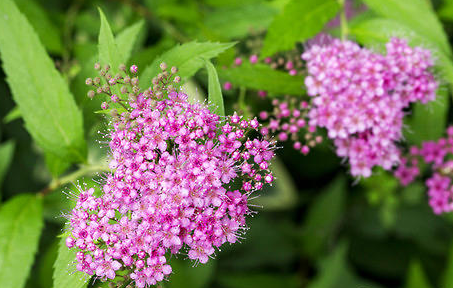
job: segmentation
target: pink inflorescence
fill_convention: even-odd
[[[425,103],[435,99],[438,84],[429,70],[433,64],[430,51],[418,47],[410,48],[404,40],[393,38],[386,45],[387,55],[381,55],[361,47],[350,41],[341,41],[336,39],[326,46],[313,46],[301,56],[307,63],[308,75],[305,79],[308,95],[313,97],[312,102],[312,108],[309,113],[309,125],[327,128],[329,138],[333,139],[338,156],[349,158],[352,175],[366,177],[370,176],[374,166],[382,166],[386,171],[399,162],[399,150],[395,144],[402,137],[403,111],[410,103],[418,101]]]
[[[156,284],[172,272],[172,268],[167,262],[169,255],[183,253],[196,262],[205,263],[224,242],[235,243],[247,229],[245,217],[253,212],[248,208],[248,199],[251,194],[274,180],[268,164],[273,156],[274,143],[266,140],[251,139],[246,136],[249,131],[259,129],[259,124],[256,119],[246,120],[235,114],[223,120],[217,115],[211,112],[205,104],[191,104],[184,93],[175,91],[169,84],[167,73],[153,80],[154,88],[130,95],[127,103],[130,108],[114,118],[109,145],[112,152],[110,167],[113,171],[107,178],[100,197],[95,197],[93,188],[86,189],[79,194],[77,203],[70,216],[70,236],[66,239],[67,247],[77,249],[77,269],[105,280],[115,278],[117,270],[125,270],[138,288]]]
[[[421,148],[414,146],[410,148],[409,153],[407,157],[402,157],[401,165],[395,170],[395,175],[400,181],[405,186],[414,181],[416,177],[420,175],[420,170],[418,166],[421,161],[430,165],[433,174],[425,181],[428,188],[429,203],[435,213],[439,214],[453,211],[453,188],[451,179],[453,175],[453,161],[450,159],[453,154],[453,127],[447,128],[447,137],[434,141],[427,141],[421,144]]]

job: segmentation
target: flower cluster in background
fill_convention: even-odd
[[[236,114],[223,119],[210,111],[208,106],[202,103],[190,104],[186,94],[177,91],[172,84],[180,82],[174,66],[169,72],[164,62],[161,66],[163,71],[153,81],[153,87],[143,92],[138,90],[138,77],[122,76],[113,77],[108,74],[108,67],[100,72],[108,82],[107,86],[101,86],[99,79],[88,80],[87,84],[96,86],[98,91],[109,95],[110,100],[101,107],[106,110],[110,104],[121,104],[127,111],[112,109],[113,127],[109,135],[112,154],[110,166],[113,172],[108,175],[100,197],[95,197],[93,188],[86,189],[79,194],[77,204],[70,216],[71,233],[66,242],[67,247],[77,249],[77,269],[104,279],[115,279],[117,270],[127,270],[138,288],[156,284],[172,272],[172,267],[166,262],[171,254],[184,254],[197,263],[206,263],[225,242],[234,243],[247,229],[245,217],[253,212],[247,204],[251,195],[273,181],[273,176],[269,169],[270,160],[274,157],[274,142],[248,137],[257,133],[260,124],[256,119],[246,120]],[[129,96],[127,101],[110,92],[117,83],[122,83],[121,92]],[[137,68],[132,65],[130,71],[135,75]]]
[[[402,158],[402,162],[395,172],[395,176],[400,180],[401,184],[405,186],[411,183],[420,175],[422,168],[422,164],[428,164],[433,174],[425,181],[428,191],[429,203],[435,213],[439,214],[453,211],[453,188],[451,179],[453,175],[453,162],[451,157],[453,154],[453,127],[450,126],[447,130],[447,137],[438,139],[437,141],[426,141],[419,147],[415,146],[411,147],[407,156]]]

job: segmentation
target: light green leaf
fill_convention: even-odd
[[[346,182],[344,177],[338,177],[316,197],[313,204],[309,208],[302,230],[302,250],[308,255],[314,258],[319,255],[333,236],[342,216],[346,203]]]
[[[208,60],[205,60],[205,63],[208,74],[208,100],[211,104],[210,109],[212,112],[220,116],[225,116],[224,102],[221,88],[216,69],[212,63]]]
[[[9,141],[0,145],[0,200],[1,198],[1,190],[4,178],[5,177],[14,155],[15,145],[14,141]]]
[[[54,25],[49,18],[46,12],[36,1],[32,0],[14,0],[16,4],[19,9],[27,18],[29,22],[33,27],[40,39],[44,46],[52,53],[56,53],[61,54],[63,45],[62,46],[61,34],[59,29]]]
[[[451,56],[451,49],[448,40],[441,23],[436,16],[436,15],[427,1],[423,0],[364,0],[367,6],[382,16],[398,21],[406,25],[433,43],[444,53],[449,56]]]
[[[339,9],[338,1],[334,0],[291,0],[284,8],[280,14],[275,17],[269,28],[264,41],[264,45],[261,53],[261,57],[270,56],[277,52],[294,49],[296,42],[304,41],[314,36],[321,31],[326,23],[336,15]]]
[[[219,8],[207,14],[204,23],[206,28],[222,39],[231,39],[245,36],[252,31],[256,33],[265,29],[269,26],[274,17],[278,11],[272,6],[265,3],[259,3],[255,4],[251,4],[238,6]]]
[[[446,87],[440,87],[437,92],[437,96],[436,100],[426,104],[416,103],[413,108],[410,117],[406,117],[408,126],[404,131],[405,138],[412,144],[420,145],[423,141],[436,140],[442,137],[445,131],[449,107],[448,90]]]
[[[33,138],[42,149],[72,161],[83,161],[86,157],[86,145],[83,136],[83,129],[82,116],[65,81],[56,69],[52,61],[45,51],[33,29],[11,0],[1,0],[0,5],[0,50],[4,70],[15,101],[18,105],[25,121],[26,126]]]
[[[115,38],[115,42],[117,47],[120,52],[122,57],[120,60],[121,63],[128,64],[129,59],[131,58],[132,52],[137,43],[139,36],[143,29],[145,21],[141,20],[136,23],[126,28],[118,34]]]
[[[68,249],[65,243],[66,235],[62,235],[59,244],[58,253],[57,258],[54,264],[54,268],[53,279],[54,283],[53,288],[82,288],[87,286],[89,278],[88,274],[81,272],[76,270],[75,264],[76,258],[76,249]]]
[[[27,279],[29,272],[34,260],[34,256],[37,250],[42,227],[43,227],[42,210],[42,199],[34,195],[20,195],[6,202],[0,209],[0,282],[3,287],[19,288],[23,287]]]
[[[350,33],[355,36],[357,41],[362,44],[382,50],[384,50],[384,45],[392,37],[406,38],[411,46],[421,46],[427,49],[431,50],[434,59],[436,59],[436,65],[440,71],[442,76],[451,83],[453,83],[453,63],[444,51],[439,47],[438,43],[423,35],[414,30],[412,26],[406,25],[395,20],[382,18],[373,18],[373,19],[361,21],[350,28]]]
[[[71,163],[66,160],[63,158],[58,157],[55,155],[51,153],[47,152],[45,155],[45,160],[47,167],[54,178],[56,178],[62,174],[64,172],[70,167]]]
[[[150,86],[153,77],[154,77],[161,71],[159,66],[161,62],[165,62],[169,67],[176,66],[179,70],[178,75],[182,78],[187,78],[193,76],[198,70],[204,66],[204,59],[208,60],[215,57],[235,44],[236,43],[218,43],[204,42],[200,43],[196,42],[191,42],[176,46],[155,59],[151,65],[144,70],[140,77],[140,87],[144,89]]]
[[[22,117],[22,115],[18,107],[19,106],[15,106],[14,108],[9,111],[7,115],[3,118],[3,123],[5,123],[6,124],[11,122]]]
[[[123,61],[124,57],[122,52],[119,50],[113,34],[109,24],[104,14],[99,7],[99,11],[101,22],[98,43],[99,62],[100,62],[102,66],[108,64],[111,68],[111,74],[114,75],[119,72],[119,68],[120,64],[124,64]]]
[[[259,90],[264,90],[277,95],[301,95],[305,93],[304,86],[304,78],[301,76],[290,76],[287,72],[279,71],[273,69],[267,65],[261,64],[253,64],[245,63],[240,66],[223,69],[219,69],[218,72],[220,79],[231,82],[234,85]]]
[[[420,261],[412,261],[410,264],[408,273],[406,279],[406,283],[405,288],[432,288],[427,277],[426,277],[421,264]],[[450,286],[446,286],[444,287],[448,287]]]

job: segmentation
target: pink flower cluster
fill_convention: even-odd
[[[269,120],[268,124],[263,126],[260,131],[263,136],[277,135],[277,139],[282,142],[293,140],[293,148],[299,151],[304,155],[308,154],[311,148],[322,142],[322,136],[313,136],[316,131],[316,126],[308,126],[307,121],[307,113],[310,108],[309,104],[305,101],[281,101],[275,98],[272,102],[273,108],[272,114],[262,110],[259,115],[262,120]],[[300,137],[300,131],[303,130],[303,138]]]
[[[451,179],[453,175],[453,161],[450,159],[453,154],[453,127],[447,128],[447,138],[442,138],[436,141],[428,141],[423,143],[421,148],[415,147],[411,147],[408,156],[403,158],[401,164],[395,172],[395,175],[400,181],[405,186],[413,182],[420,173],[420,168],[418,167],[420,160],[430,165],[433,172],[432,176],[425,181],[428,188],[429,203],[435,213],[439,214],[453,211],[453,187]]]
[[[370,177],[373,166],[382,166],[386,171],[399,162],[399,150],[395,143],[401,139],[404,110],[410,103],[418,101],[425,103],[435,99],[438,84],[429,70],[433,64],[430,52],[419,47],[410,48],[404,40],[393,38],[386,45],[387,55],[381,55],[361,47],[350,41],[341,41],[336,39],[326,46],[313,46],[301,56],[307,62],[308,75],[305,79],[308,95],[313,97],[312,102],[313,107],[309,113],[309,125],[327,128],[328,137],[334,140],[337,155],[348,158],[353,176]]]
[[[117,270],[125,270],[138,288],[156,284],[172,272],[172,268],[167,262],[169,255],[183,253],[196,262],[206,263],[219,247],[227,242],[234,243],[247,230],[245,216],[253,212],[248,208],[248,199],[251,194],[274,180],[268,164],[274,155],[274,144],[266,140],[251,139],[246,136],[248,131],[259,129],[259,124],[256,119],[244,120],[235,113],[224,120],[211,112],[205,104],[190,104],[186,94],[174,90],[169,84],[167,73],[154,81],[155,88],[130,96],[129,109],[114,120],[109,143],[113,156],[109,166],[114,172],[108,175],[100,196],[96,197],[93,188],[80,192],[76,206],[70,216],[71,234],[65,241],[69,248],[77,249],[77,269],[105,280],[115,278]]]

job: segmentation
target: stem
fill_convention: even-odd
[[[65,184],[73,182],[79,178],[85,175],[92,174],[96,172],[103,171],[107,171],[111,170],[108,167],[100,165],[82,165],[79,169],[67,175],[60,178],[55,179],[46,187],[39,192],[38,193],[39,195],[44,196],[46,195],[52,191]]]
[[[341,39],[342,41],[346,40],[349,30],[347,22],[345,1],[347,0],[338,0],[338,1],[340,5],[340,19]]]

